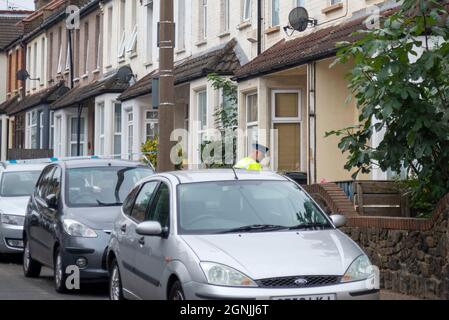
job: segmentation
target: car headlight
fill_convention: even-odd
[[[65,232],[71,236],[78,237],[91,238],[95,238],[97,237],[97,233],[92,229],[77,221],[69,219],[64,219],[63,224]]]
[[[369,259],[366,255],[361,255],[354,260],[347,270],[343,277],[341,281],[344,282],[350,282],[366,280],[367,279],[374,275],[374,269]]]
[[[204,273],[209,284],[214,285],[222,286],[245,287],[257,287],[257,284],[251,279],[245,275],[238,271],[230,267],[223,265],[215,263],[207,262],[201,262],[200,265]]]
[[[24,224],[25,217],[23,216],[15,215],[0,213],[1,221],[2,224],[7,225],[19,226],[23,226]]]

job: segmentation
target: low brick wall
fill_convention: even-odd
[[[320,199],[326,199],[328,208],[333,208],[333,211],[347,215],[348,223],[342,230],[361,246],[374,264],[380,268],[381,276],[381,288],[426,299],[449,299],[449,255],[448,251],[449,241],[449,195],[445,196],[436,207],[430,219],[401,218],[379,217],[371,216],[367,217],[356,214],[352,211],[347,214],[339,208],[340,196],[333,200],[331,195],[325,191],[330,187],[316,186],[308,189],[320,195]]]

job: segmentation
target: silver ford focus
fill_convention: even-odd
[[[115,222],[108,250],[107,259],[110,281],[110,296],[111,300],[128,299],[231,299],[318,300],[353,299],[379,299],[378,275],[367,257],[357,244],[336,228],[344,224],[344,217],[336,215],[329,218],[297,184],[282,176],[273,173],[224,170],[170,172],[153,176],[140,182],[128,196]]]

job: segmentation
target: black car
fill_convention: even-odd
[[[106,251],[114,219],[120,211],[122,203],[130,191],[138,181],[155,173],[150,167],[134,162],[119,160],[91,159],[93,160],[76,160],[57,162],[45,167],[37,183],[35,191],[31,197],[26,212],[25,223],[23,236],[24,242],[23,270],[26,277],[38,277],[43,265],[54,269],[56,291],[63,292],[67,291],[66,281],[70,270],[78,270],[81,282],[100,282],[109,280],[105,262]]]

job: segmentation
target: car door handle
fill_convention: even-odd
[[[127,225],[125,224],[121,226],[120,229],[123,233],[125,233],[127,229]]]
[[[143,237],[141,237],[138,241],[139,244],[143,246],[145,245],[145,238]]]

